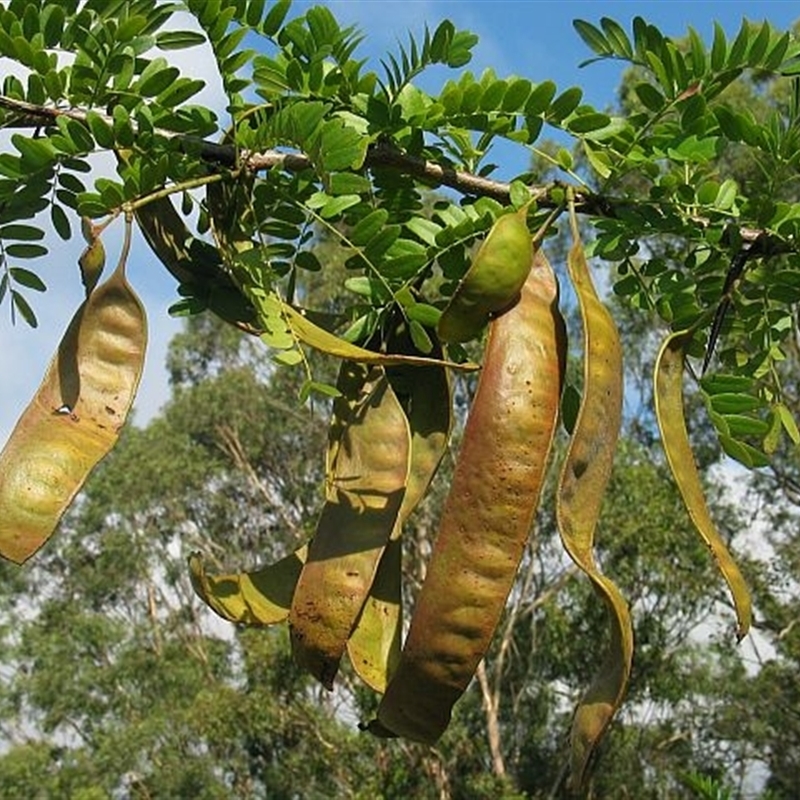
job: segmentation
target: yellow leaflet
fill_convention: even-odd
[[[119,263],[111,277],[89,295],[72,318],[34,398],[20,418],[0,456],[0,556],[20,564],[36,552],[52,534],[61,517],[95,466],[114,447],[135,397],[143,367],[147,335],[145,310],[125,278],[125,265],[130,248],[131,224],[126,222],[125,239]]]
[[[425,495],[447,447],[452,423],[450,387],[446,370],[441,367],[413,367],[407,365],[387,369],[387,376],[405,412],[411,435],[411,451],[406,490],[395,527],[356,626],[347,642],[347,651],[356,673],[374,690],[383,693],[399,661],[402,623],[401,586],[401,550],[400,537],[403,523]]]
[[[574,207],[570,201],[570,215],[574,242],[568,257],[569,274],[579,299],[584,335],[584,384],[582,401],[558,485],[556,504],[557,522],[564,546],[571,557],[590,579],[595,589],[607,604],[611,615],[612,635],[608,655],[598,674],[577,707],[572,728],[571,780],[575,787],[581,783],[590,755],[622,701],[629,677],[633,650],[632,624],[627,606],[613,582],[601,574],[594,560],[594,536],[604,494],[610,475],[621,422],[623,387],[623,369],[621,345],[614,321],[596,293],[580,239]]]
[[[328,484],[325,504],[296,587],[289,616],[292,649],[296,661],[314,675],[326,688],[331,688],[349,637],[370,591],[380,559],[396,525],[407,482],[410,448],[408,425],[405,415],[382,369],[343,362],[337,387],[342,394],[335,399],[328,459]]]
[[[655,409],[662,440],[668,462],[688,512],[699,534],[710,550],[732,594],[737,617],[737,637],[741,640],[747,633],[751,623],[752,611],[750,594],[744,578],[712,521],[704,496],[700,479],[691,448],[685,422],[683,404],[683,377],[685,350],[692,340],[694,329],[671,334],[663,343],[657,360],[655,374]]]
[[[189,559],[190,575],[194,591],[210,608],[223,618],[232,622],[250,625],[272,625],[286,620],[295,586],[307,554],[308,545],[303,545],[298,550],[274,563],[255,571],[220,575],[207,575],[200,554],[192,554]]]

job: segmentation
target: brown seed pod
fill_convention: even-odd
[[[401,736],[428,743],[435,742],[448,726],[453,706],[465,691],[489,645],[511,589],[536,510],[556,425],[563,375],[565,346],[563,324],[557,306],[557,286],[553,272],[542,253],[538,252],[518,303],[491,323],[483,367],[427,573],[414,612],[398,669],[388,686],[376,719],[366,727],[377,735]]]

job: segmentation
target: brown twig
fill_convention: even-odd
[[[510,202],[510,183],[480,176],[409,154],[386,142],[378,142],[369,148],[364,164],[366,168],[389,168],[414,177],[434,187],[445,186],[465,195],[491,197],[503,203]],[[157,135],[180,141],[188,151],[211,163],[229,169],[243,166],[255,172],[279,167],[294,173],[313,167],[311,159],[303,153],[273,150],[240,154],[243,160],[237,164],[237,150],[231,145],[215,143],[197,137],[157,128]],[[88,112],[83,109],[36,105],[0,94],[0,108],[10,113],[1,128],[34,128],[51,124],[60,116],[88,125]],[[629,207],[634,204],[631,200],[607,197],[573,188],[576,212],[600,217],[615,218],[620,207]],[[751,248],[750,255],[774,255],[796,251],[792,244],[765,231],[747,228],[739,228],[740,241],[757,244],[758,254]],[[542,208],[555,208],[563,203],[563,184],[557,183],[528,187],[534,200]],[[112,117],[94,111],[112,127],[114,122]],[[708,224],[708,219],[698,218],[692,221],[702,227]]]

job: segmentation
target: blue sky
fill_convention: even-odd
[[[466,68],[478,73],[491,66],[499,76],[520,75],[537,82],[551,78],[562,88],[577,84],[584,88],[586,101],[602,109],[613,104],[623,64],[614,63],[595,64],[579,70],[578,64],[590,55],[571,25],[576,16],[596,23],[601,16],[610,16],[629,30],[631,18],[640,14],[669,35],[681,36],[691,24],[706,41],[710,41],[715,19],[733,36],[744,17],[757,20],[768,19],[778,28],[788,28],[800,14],[800,4],[773,0],[766,2],[652,0],[648,2],[580,0],[330,0],[327,4],[342,22],[358,25],[366,36],[361,57],[379,58],[387,49],[393,50],[398,39],[406,41],[409,30],[419,34],[426,23],[432,29],[444,18],[450,18],[458,28],[466,28],[481,36],[473,62]],[[40,329],[32,332],[25,324],[10,325],[7,304],[0,308],[0,443],[8,436],[19,414],[32,396],[67,323],[83,296],[76,264],[82,246],[80,242],[63,243],[53,239],[53,250],[47,258],[34,265],[50,288],[45,296],[32,298],[41,321]],[[128,274],[146,304],[150,321],[151,347],[137,405],[137,420],[144,423],[168,397],[163,365],[168,337],[179,330],[179,323],[168,318],[165,311],[175,298],[174,283],[149,254],[141,238],[137,238]],[[224,103],[211,71],[211,59],[188,50],[192,55],[179,54],[186,73],[207,79],[210,85],[200,100],[220,109]],[[502,164],[497,177],[509,177],[525,165],[527,156],[521,150]],[[120,236],[110,235],[106,243],[111,263]],[[293,12],[298,13],[313,3],[297,0]],[[11,67],[0,58],[0,79]],[[437,72],[432,80],[446,80],[445,72]],[[0,148],[6,146],[7,138],[0,138]]]

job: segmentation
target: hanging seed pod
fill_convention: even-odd
[[[368,595],[384,550],[397,523],[408,477],[410,448],[408,425],[402,409],[382,369],[344,362],[337,385],[341,395],[334,402],[334,413],[328,456],[328,484],[325,504],[295,589],[289,616],[292,651],[297,663],[309,671],[327,688],[331,688],[348,640]]]
[[[515,212],[505,214],[496,221],[444,310],[438,324],[438,333],[441,340],[448,343],[464,342],[476,337],[489,321],[491,315],[501,311],[516,300],[531,267],[532,249],[532,238],[526,223],[528,205]]]
[[[664,449],[672,473],[690,517],[703,541],[709,549],[732,594],[737,617],[737,637],[740,641],[749,631],[752,615],[752,604],[749,589],[739,569],[714,524],[707,506],[688,435],[683,411],[683,375],[686,349],[693,339],[694,329],[670,334],[663,343],[657,360],[655,372],[655,410]]]
[[[553,270],[539,251],[518,303],[491,323],[483,367],[433,551],[396,672],[379,707],[377,718],[365,727],[378,736],[400,736],[433,744],[447,728],[453,706],[467,687],[488,648],[511,589],[534,518],[555,431],[563,375],[565,346],[563,324],[557,306],[557,287]]]
[[[402,627],[401,576],[401,532],[403,524],[425,495],[447,448],[452,422],[451,388],[446,370],[442,367],[420,367],[401,366],[387,368],[387,376],[405,413],[411,436],[411,451],[407,485],[396,526],[382,558],[374,581],[357,623],[347,642],[347,651],[355,671],[363,681],[377,692],[383,693],[399,662]],[[442,352],[437,348],[433,355],[440,356]]]
[[[19,564],[25,561],[45,543],[93,468],[112,449],[128,416],[141,376],[146,343],[146,319],[144,309],[124,276],[130,246],[131,224],[127,223],[120,262],[111,277],[88,296],[73,318],[35,396],[22,415],[0,456],[0,556]]]
[[[596,293],[580,239],[574,207],[571,202],[570,215],[574,242],[568,257],[569,274],[579,300],[584,336],[584,383],[581,404],[557,488],[556,513],[558,526],[564,546],[571,558],[591,581],[596,592],[606,603],[611,617],[612,635],[608,654],[592,684],[578,704],[573,721],[571,737],[572,757],[571,782],[577,786],[581,782],[590,756],[621,703],[629,677],[633,650],[633,632],[628,608],[615,584],[600,572],[594,557],[594,536],[603,498],[611,472],[621,421],[623,389],[622,352],[618,333],[612,317]]]

